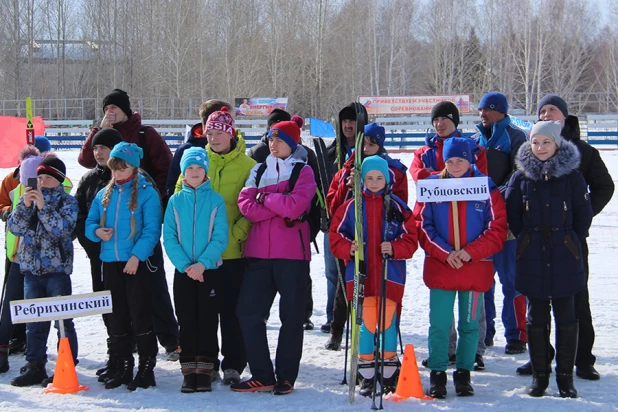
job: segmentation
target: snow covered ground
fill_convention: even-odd
[[[305,332],[304,351],[295,391],[290,395],[277,397],[267,393],[247,394],[233,393],[228,387],[216,382],[212,393],[180,394],[182,378],[178,363],[166,362],[162,348],[155,372],[158,387],[131,393],[124,387],[106,391],[96,380],[95,372],[106,359],[105,331],[100,316],[75,319],[79,342],[79,364],[76,368],[80,384],[91,386],[89,390],[75,395],[44,394],[41,387],[17,388],[10,386],[10,381],[19,374],[19,369],[25,362],[23,355],[10,356],[11,371],[0,375],[0,411],[51,410],[75,411],[122,410],[182,411],[187,410],[228,411],[243,411],[369,410],[371,401],[358,396],[355,405],[348,405],[347,386],[341,386],[344,351],[334,352],[322,349],[329,336],[319,331],[319,326],[326,321],[326,286],[323,257],[314,253],[311,265],[314,305],[313,320],[317,330]],[[597,358],[596,366],[602,377],[600,381],[592,382],[574,378],[580,397],[576,400],[559,399],[555,381],[551,381],[547,397],[537,399],[531,398],[523,393],[532,378],[516,376],[514,369],[526,360],[527,354],[513,356],[504,354],[504,332],[499,315],[496,321],[497,334],[494,347],[488,349],[485,357],[486,371],[473,373],[472,379],[476,395],[470,398],[457,398],[449,375],[448,398],[442,401],[421,401],[413,399],[398,403],[385,400],[385,409],[402,411],[422,406],[438,410],[528,410],[535,408],[550,410],[616,410],[618,406],[618,341],[615,336],[618,331],[618,258],[615,254],[618,247],[618,197],[614,197],[602,214],[594,219],[590,240],[590,294],[596,332],[595,354]],[[429,372],[419,364],[427,355],[428,307],[428,290],[422,282],[423,252],[419,251],[407,264],[408,275],[401,326],[404,344],[414,344],[424,389],[428,386]],[[74,294],[91,292],[89,264],[82,248],[75,242],[75,268],[72,277]],[[63,151],[58,154],[67,163],[68,175],[76,185],[85,170],[77,162],[77,151]],[[267,327],[273,358],[279,324],[278,306],[276,301]],[[614,178],[618,178],[618,151],[603,151],[602,156]],[[56,356],[56,336],[50,333],[48,373],[53,373]],[[499,314],[503,305],[499,286],[496,291],[496,305]],[[412,154],[397,154],[406,165],[411,164]],[[168,260],[166,267],[171,291],[173,269]],[[0,175],[5,176],[12,169],[0,169]],[[414,185],[410,182],[410,195],[414,199]],[[321,249],[322,235],[317,241]],[[243,377],[251,376],[246,370]]]

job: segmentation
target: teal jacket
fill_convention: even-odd
[[[162,210],[159,195],[155,187],[141,175],[138,175],[138,184],[137,207],[135,211],[135,233],[129,238],[131,231],[131,212],[129,208],[133,180],[122,185],[114,184],[106,212],[106,228],[113,228],[113,234],[110,240],[104,242],[94,233],[100,226],[100,222],[103,211],[102,201],[106,188],[101,189],[96,196],[89,211],[85,226],[85,233],[87,238],[94,242],[101,242],[100,259],[104,262],[126,262],[133,254],[141,261],[146,261],[153,253],[155,247],[159,241],[161,234],[161,224]]]
[[[207,269],[215,269],[220,266],[222,262],[221,257],[228,244],[228,226],[226,209],[223,197],[212,189],[209,180],[195,189],[183,183],[183,187],[181,191],[174,194],[170,199],[165,213],[163,230],[164,244],[168,256],[178,271],[184,273],[189,266],[199,262]]]

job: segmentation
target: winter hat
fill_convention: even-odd
[[[54,156],[46,156],[40,163],[37,168],[37,176],[45,174],[51,176],[57,180],[62,184],[66,178],[66,167],[64,163],[58,158]]]
[[[538,121],[533,127],[530,134],[530,139],[531,139],[538,134],[546,136],[552,139],[559,148],[562,143],[563,139],[561,136],[562,128],[562,124],[558,121]]]
[[[374,122],[374,123],[369,124],[364,127],[364,135],[370,138],[373,142],[377,144],[381,147],[383,147],[385,139],[385,128]]]
[[[40,156],[40,151],[33,145],[25,145],[20,151],[18,155],[18,159],[20,163],[24,161],[24,159],[25,159],[32,156]]]
[[[347,120],[356,120],[356,113],[352,105],[349,105],[345,107],[339,112],[339,117],[340,121]]]
[[[130,118],[132,114],[129,98],[128,94],[124,91],[120,89],[114,89],[111,93],[104,97],[103,102],[103,111],[105,107],[112,104],[118,107]]]
[[[444,117],[450,119],[454,124],[457,128],[460,120],[458,108],[452,102],[446,101],[442,101],[433,106],[431,113],[431,119],[432,125],[435,118],[440,117]]]
[[[304,125],[304,120],[301,116],[295,115],[293,117],[292,115],[291,121],[296,122],[301,130]]]
[[[288,121],[292,120],[290,114],[286,111],[278,108],[274,108],[270,113],[267,120],[267,129],[269,129],[275,124],[284,121]]]
[[[40,153],[43,153],[51,151],[51,144],[49,140],[44,136],[37,136],[36,138],[35,136],[35,141],[34,146],[38,149]]]
[[[219,130],[223,131],[233,137],[236,135],[234,119],[230,113],[228,108],[224,106],[218,111],[213,112],[209,116],[206,124],[206,128],[205,133],[209,130]]]
[[[116,129],[110,128],[105,128],[98,131],[94,136],[92,140],[92,147],[94,148],[95,145],[101,145],[113,149],[115,145],[123,141],[122,136]]]
[[[192,147],[184,151],[180,163],[181,171],[183,175],[184,175],[187,168],[191,165],[197,165],[201,167],[208,173],[209,164],[208,160],[208,156],[206,150],[200,147]]]
[[[143,151],[140,147],[133,143],[123,142],[116,144],[110,153],[110,158],[118,158],[123,160],[133,167],[139,168],[140,164],[140,161],[143,157]]]
[[[478,105],[478,109],[490,109],[507,115],[508,109],[508,103],[507,99],[505,95],[499,92],[487,92],[481,99]]]
[[[468,160],[472,164],[476,162],[475,154],[481,151],[474,140],[466,137],[452,137],[444,141],[443,152],[443,156],[444,161],[454,157],[462,158]]]
[[[301,138],[300,133],[300,125],[299,118],[302,122],[302,118],[299,116],[295,116],[295,121],[285,121],[277,123],[272,127],[268,134],[268,138],[276,137],[284,141],[291,149],[293,153],[296,150],[297,146],[300,142]]]
[[[21,162],[20,167],[20,181],[23,185],[27,185],[28,178],[32,178],[37,177],[37,168],[44,158],[38,155],[34,155],[26,158]]]
[[[553,94],[544,96],[539,102],[538,107],[538,115],[540,119],[540,114],[542,107],[548,104],[554,105],[561,111],[565,118],[569,117],[568,116],[568,106],[566,102],[560,96]]]
[[[361,175],[363,182],[367,173],[372,170],[376,170],[380,172],[384,175],[387,185],[390,184],[390,175],[388,166],[388,162],[380,156],[369,156],[362,162],[361,171]]]

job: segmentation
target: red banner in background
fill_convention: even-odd
[[[25,145],[25,132],[27,123],[26,118],[21,118],[6,116],[0,116],[0,168],[16,167],[18,164],[18,156],[19,152]],[[44,120],[39,116],[33,118],[34,127],[36,136],[40,136],[44,135]]]

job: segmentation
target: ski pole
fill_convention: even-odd
[[[343,379],[341,383],[342,385],[346,385],[348,384],[347,379],[347,373],[348,355],[349,337],[350,325],[350,321],[351,313],[348,306],[346,306],[347,315],[346,324],[346,343],[344,359],[344,370]],[[346,301],[347,303],[347,298]]]

